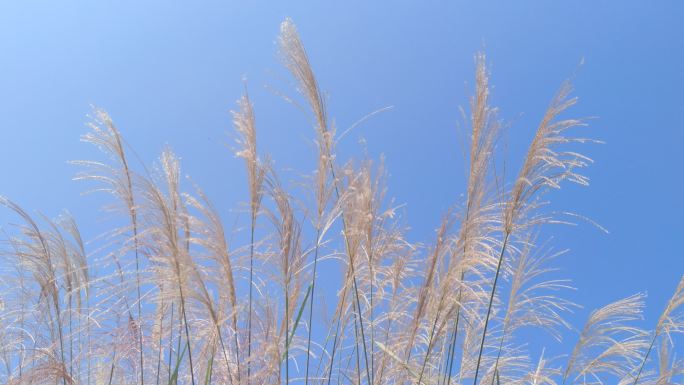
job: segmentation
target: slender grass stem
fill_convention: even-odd
[[[450,348],[447,359],[448,363],[448,369],[445,368],[446,385],[450,385],[452,374],[453,364],[455,353],[455,348],[458,335],[459,326],[461,309],[462,293],[462,287],[459,287],[459,291],[457,303],[456,317],[454,329],[452,336]],[[465,273],[463,270],[461,273],[461,284],[465,277]]]
[[[356,362],[357,383],[361,385],[361,373],[360,366],[361,368],[359,349],[359,337],[358,322],[356,318],[355,318],[354,322],[355,340],[355,352]],[[358,310],[354,304],[354,312],[357,312]]]
[[[127,158],[125,155],[123,143],[119,132],[112,126],[117,147],[119,150],[119,156],[126,179],[125,182],[128,193],[126,196],[126,202],[128,206],[132,226],[135,258],[136,276],[137,301],[138,319],[138,328],[139,356],[141,372],[140,375],[141,385],[144,385],[144,363],[143,340],[142,314],[141,295],[140,265],[139,248],[138,231],[137,212],[133,195],[133,184]]]
[[[637,385],[639,379],[645,365],[652,349],[654,345],[659,334],[656,330],[651,341],[648,349],[641,363],[633,384],[633,385]]]
[[[334,320],[328,329],[323,347],[323,351],[325,352],[328,345],[328,343],[333,335],[333,331],[335,331],[335,338],[339,329],[339,323],[338,321],[336,327]],[[318,376],[321,371],[323,360],[321,359],[318,364],[316,371],[316,376]],[[346,285],[343,289],[342,300],[341,306],[343,307],[347,293],[346,295]],[[333,343],[333,347],[330,356],[334,357],[335,350],[336,344],[336,338]],[[339,320],[338,313],[338,309],[341,314],[341,307],[335,310],[335,316],[332,318]],[[324,372],[328,370],[327,368],[323,368]],[[325,377],[322,378],[325,379]]]
[[[447,355],[447,365],[445,365],[445,369],[446,385],[450,385],[452,374],[454,355],[455,357],[455,348],[458,335],[459,324],[462,305],[463,283],[466,271],[461,269],[459,284],[459,291],[457,301],[456,317],[453,335],[452,336],[451,345]],[[464,224],[464,234],[463,257],[465,260],[468,247],[470,218],[473,201],[469,195],[467,200]],[[471,174],[473,173],[472,169],[473,165],[472,156],[471,154]]]
[[[428,346],[423,362],[421,366],[421,370],[417,381],[416,384],[419,385],[422,383],[422,380],[426,366],[427,362],[428,362],[431,351],[431,349],[433,345],[433,339],[435,331],[437,324],[437,318],[436,318],[432,325],[428,340]]]
[[[510,234],[510,232],[506,232],[499,257],[496,271],[489,300],[489,304],[487,310],[484,327],[481,340],[478,357],[475,374],[474,376],[473,385],[477,385],[477,381],[483,353],[486,336],[495,294],[501,267]]]
[[[498,364],[500,360],[501,355],[504,341],[507,333],[507,325],[505,325],[504,328],[503,333],[501,337],[497,355],[495,362],[494,369],[494,373],[496,374],[496,378],[493,375],[491,385],[494,385],[494,382],[497,377],[498,379]]]
[[[178,320],[178,334],[176,352],[176,361],[174,373],[171,376],[172,380],[175,376],[176,385],[178,380],[178,368],[182,359],[185,351],[181,352],[182,339],[183,329],[183,319],[179,315]]]
[[[451,358],[454,353],[455,339],[456,335],[456,328],[449,335],[446,346],[447,350],[446,355],[444,362],[444,373],[439,382],[441,384],[447,384],[447,381],[450,381],[451,371],[451,366],[453,362]]]
[[[72,305],[73,307],[72,294],[73,289],[67,293],[68,299],[68,307],[69,341],[69,376],[73,379],[73,361],[74,357],[73,346],[73,338],[71,337],[73,332],[73,312]]]
[[[235,313],[233,316],[234,335],[233,333],[234,338],[235,352],[236,364],[237,376],[238,384],[241,384],[240,365],[240,359],[238,335],[237,322],[237,316]]]
[[[321,231],[320,228],[320,224],[317,227],[316,239],[316,243],[314,255],[314,261],[312,279],[311,292],[309,308],[307,347],[306,372],[305,373],[305,385],[308,385],[309,379],[309,369],[311,353],[311,339],[313,327],[313,305],[315,290],[317,267],[318,258],[319,252],[319,240]]]
[[[171,368],[173,353],[173,339],[174,317],[174,308],[175,302],[172,301],[171,305],[170,324],[169,322],[170,327],[169,336],[169,344],[168,367],[168,381],[170,385],[171,379]]]
[[[140,356],[139,354],[141,372],[140,377],[141,381],[141,385],[144,385],[144,361],[143,338],[142,308],[141,297],[140,269],[139,257],[138,252],[137,228],[137,224],[134,224],[134,231],[136,274],[137,296],[138,324],[138,333]]]
[[[92,353],[91,349],[92,345],[91,334],[90,317],[89,314],[86,318],[87,347],[88,356],[87,359],[87,381],[88,385],[90,385],[91,367],[91,359]],[[90,292],[86,287],[86,307],[90,313]]]
[[[369,310],[369,322],[371,342],[370,345],[370,359],[371,363],[370,374],[370,381],[369,385],[373,385],[375,373],[374,368],[374,354],[375,340],[374,336],[373,299],[373,293],[374,281],[373,266],[372,262],[373,258],[373,246],[370,241],[368,247],[370,251],[369,260],[370,288],[369,289],[370,293]]]
[[[368,351],[367,351],[363,320],[363,318],[359,311],[357,313],[357,317],[359,322],[362,340],[362,343],[364,351],[364,355],[366,374],[370,384],[371,378],[369,366]],[[357,308],[360,308],[360,300],[358,291],[358,287],[355,275],[353,278],[353,284],[356,300]]]
[[[286,385],[289,385],[289,337],[288,339],[289,331],[289,295],[288,288],[289,284],[286,277],[285,290],[285,325],[286,323],[285,330],[285,363],[286,381]]]
[[[111,385],[113,380],[115,367],[116,357],[116,348],[112,354],[112,364],[111,364],[109,377],[108,384]]]
[[[161,364],[162,352],[162,344],[163,330],[164,308],[163,295],[162,297],[161,308],[159,324],[160,329],[159,332],[159,339],[158,343],[159,345],[158,350],[156,378],[156,385],[159,385],[160,379]]]
[[[54,301],[56,315],[58,335],[60,346],[61,364],[64,370],[66,369],[65,360],[64,343],[64,339],[62,327],[62,319],[60,307],[58,298],[55,298]],[[66,380],[65,376],[62,376],[63,384],[66,385]],[[52,277],[55,277],[54,272],[52,272]],[[51,283],[56,286],[56,282]],[[53,268],[51,265],[50,267],[52,270]],[[55,290],[59,290],[56,287]]]
[[[347,224],[343,214],[342,218],[343,226],[343,232],[345,241],[345,245],[349,259],[352,278],[353,280],[353,286],[356,304],[357,308],[361,308],[355,269],[349,243]],[[368,364],[368,356],[365,337],[363,319],[360,309],[357,313],[359,321],[363,345],[367,377],[370,383],[371,379]],[[341,196],[332,161],[330,161],[329,165],[334,184],[335,191],[337,200],[339,201]]]
[[[432,325],[430,333],[428,339],[428,345],[426,353],[422,364],[421,369],[417,383],[417,385],[421,384],[425,369],[431,353],[434,342],[434,337],[438,322],[440,314],[442,309],[439,309]],[[446,316],[447,318],[452,311],[448,311]],[[442,329],[444,323],[441,324],[440,329]]]
[[[342,312],[344,308],[347,296],[346,287],[343,293],[342,301],[341,305],[339,309],[340,310],[337,319],[337,324],[335,334],[333,341],[332,351],[330,361],[329,368],[329,372],[327,378],[327,384],[329,385],[332,377],[332,371],[333,371],[335,355],[337,350],[337,345],[339,337],[342,316]]]
[[[233,380],[226,348],[223,339],[220,327],[219,327],[218,323],[215,323],[217,332],[217,336],[219,340],[226,365],[227,374],[229,381],[231,385],[233,384]],[[212,355],[211,363],[213,366],[213,353]]]
[[[254,283],[253,278],[254,256],[254,238],[256,215],[253,207],[251,216],[250,245],[250,251],[249,264],[250,262],[249,273],[248,314],[248,321],[247,362],[247,384],[251,385],[251,359],[252,337],[252,331],[253,285]]]
[[[191,344],[189,330],[189,326],[187,320],[185,305],[185,300],[181,284],[179,281],[179,290],[181,302],[181,311],[183,319],[184,326],[186,338],[186,344],[188,352],[191,379],[192,385],[195,385],[194,374],[193,361],[192,357]]]

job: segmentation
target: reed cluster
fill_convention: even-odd
[[[645,297],[639,294],[620,299],[592,312],[584,326],[573,328],[566,318],[578,305],[565,298],[572,285],[560,277],[552,262],[566,251],[554,249],[546,237],[548,225],[567,221],[548,206],[550,193],[568,183],[589,184],[582,172],[592,161],[575,150],[592,141],[577,134],[586,121],[562,117],[576,102],[569,82],[564,82],[544,113],[517,175],[509,181],[496,167],[502,124],[490,100],[489,73],[484,54],[476,55],[474,89],[466,119],[469,133],[466,188],[462,200],[446,213],[427,246],[410,242],[396,206],[386,195],[384,170],[381,160],[342,161],[335,155],[338,136],[326,109],[326,101],[293,22],[284,20],[278,42],[284,64],[291,73],[312,118],[318,161],[303,194],[294,193],[280,180],[271,160],[257,147],[257,120],[247,93],[238,100],[233,116],[239,152],[246,168],[248,192],[244,229],[234,236],[207,196],[182,178],[179,158],[167,148],[152,169],[134,162],[121,133],[105,110],[95,109],[84,141],[101,148],[104,161],[74,161],[81,171],[76,178],[113,197],[110,209],[126,224],[104,235],[93,250],[83,241],[75,221],[67,215],[55,219],[33,216],[8,198],[0,198],[0,204],[17,214],[19,222],[4,236],[0,301],[0,382],[10,384],[219,384],[242,385],[279,384],[422,384],[429,385],[474,384],[676,384],[684,378],[684,362],[674,354],[675,333],[684,331],[684,276],[652,329],[640,327]],[[575,338],[562,340],[568,354],[548,356],[531,336],[544,332],[559,340],[573,330]]]

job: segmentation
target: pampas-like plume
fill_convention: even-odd
[[[110,193],[124,204],[131,223],[133,250],[135,254],[137,307],[138,313],[138,328],[139,332],[138,341],[141,385],[144,385],[144,362],[141,287],[141,263],[139,255],[138,224],[138,213],[134,196],[133,175],[124,147],[124,142],[119,131],[114,124],[108,113],[101,109],[93,109],[93,120],[87,124],[92,131],[82,136],[82,141],[95,145],[114,162],[114,166],[103,162],[87,161],[75,161],[71,163],[83,166],[92,170],[91,172],[84,172],[78,175],[74,180],[90,180],[102,183],[106,186],[100,189]]]
[[[566,81],[553,99],[545,113],[530,146],[522,167],[504,206],[503,219],[503,239],[491,291],[489,304],[485,318],[485,322],[478,361],[480,361],[483,353],[488,326],[500,271],[512,233],[523,229],[550,221],[545,217],[533,217],[534,210],[539,204],[535,200],[548,188],[560,188],[561,181],[568,180],[583,185],[588,185],[588,179],[574,170],[578,168],[586,167],[592,160],[575,152],[557,150],[558,145],[575,142],[580,143],[587,142],[587,139],[563,136],[567,129],[585,124],[581,120],[571,119],[557,121],[558,116],[567,109],[576,103],[577,98],[568,98],[573,87]],[[476,385],[480,364],[477,364],[473,385]]]
[[[585,167],[592,162],[590,158],[575,152],[559,150],[557,146],[570,143],[583,143],[593,141],[585,138],[569,137],[564,135],[567,130],[574,127],[585,125],[584,121],[575,119],[557,120],[558,116],[577,102],[577,97],[570,98],[572,87],[569,82],[565,82],[551,102],[544,115],[533,139],[529,147],[528,152],[505,206],[504,215],[504,234],[510,234],[517,228],[523,228],[539,222],[537,218],[527,218],[526,222],[520,221],[536,207],[534,199],[546,189],[551,188],[555,189],[559,188],[562,181],[566,180],[583,185],[588,185],[588,178],[580,174],[575,170]]]
[[[278,244],[276,253],[280,263],[281,284],[283,288],[285,309],[284,320],[280,334],[284,336],[285,374],[287,385],[290,379],[289,368],[290,352],[292,339],[290,329],[293,324],[293,319],[301,288],[301,283],[299,279],[305,256],[302,252],[300,240],[301,234],[301,227],[296,219],[290,202],[290,198],[282,188],[276,176],[267,180],[269,187],[269,192],[277,207],[277,214],[269,212],[269,216],[276,228]],[[292,337],[296,330],[292,329]]]
[[[281,24],[279,50],[313,116],[317,160],[305,192],[285,189],[299,181],[281,183],[273,166],[258,154],[254,109],[246,92],[232,116],[239,148],[236,155],[243,160],[247,173],[249,220],[236,217],[236,228],[249,221],[250,236],[230,232],[222,218],[224,206],[214,206],[200,188],[184,191],[179,158],[167,149],[161,155],[156,172],[136,172],[126,158],[130,151],[107,113],[97,109],[84,140],[98,146],[109,159],[104,162],[75,161],[87,169],[75,178],[96,181],[99,189],[114,194],[126,225],[94,241],[102,244],[88,251],[74,220],[67,216],[53,220],[45,216],[33,217],[9,199],[0,198],[0,203],[23,219],[0,252],[0,382],[12,384],[170,384],[191,383],[243,385],[296,383],[378,385],[402,384],[429,385],[499,385],[604,384],[661,385],[681,383],[684,367],[675,345],[683,328],[684,277],[649,334],[637,327],[643,309],[643,295],[629,297],[592,312],[569,356],[555,359],[545,350],[537,359],[536,335],[522,333],[523,326],[533,333],[546,331],[559,342],[569,326],[563,316],[576,306],[562,296],[569,283],[556,279],[553,249],[537,237],[547,237],[547,225],[556,219],[543,211],[546,193],[565,182],[588,183],[578,170],[592,161],[563,147],[589,141],[565,136],[569,128],[585,124],[580,120],[560,120],[560,114],[575,103],[566,82],[545,113],[516,178],[507,184],[504,175],[495,171],[501,125],[491,101],[489,74],[484,55],[476,54],[474,93],[470,102],[466,185],[462,202],[455,203],[443,217],[431,245],[407,241],[408,227],[397,204],[386,198],[384,162],[337,160],[335,130],[322,93],[295,25],[288,19]],[[270,220],[255,240],[256,223],[263,213]]]
[[[499,134],[500,125],[496,118],[497,110],[490,105],[489,77],[485,55],[481,53],[475,56],[476,69],[475,76],[475,90],[470,102],[470,116],[471,134],[465,208],[458,236],[455,242],[454,252],[449,261],[450,265],[443,283],[442,294],[450,287],[458,288],[454,305],[456,309],[454,319],[454,325],[447,352],[445,371],[446,383],[450,384],[454,359],[456,343],[459,333],[459,326],[465,310],[462,305],[464,298],[478,297],[481,288],[473,281],[471,286],[465,283],[469,273],[478,280],[491,263],[491,248],[494,243],[491,232],[499,221],[494,210],[495,206],[488,202],[492,182],[490,178],[495,141]],[[464,294],[464,290],[471,292]]]
[[[252,327],[253,303],[254,269],[254,236],[257,217],[261,203],[262,195],[262,187],[264,179],[265,171],[258,159],[256,136],[256,127],[253,107],[246,92],[245,94],[238,102],[239,110],[233,113],[233,122],[236,130],[240,136],[238,142],[243,148],[236,154],[245,160],[247,170],[250,196],[250,223],[249,290],[248,324],[247,359],[247,380],[249,384],[251,374]]]
[[[668,337],[673,332],[680,332],[684,331],[684,312],[678,312],[684,303],[684,275],[680,280],[680,281],[673,295],[662,313],[659,318],[655,328],[652,332],[653,336],[634,380],[633,384],[636,385],[646,362],[655,343],[659,336],[664,335]]]
[[[498,352],[493,369],[493,373],[504,378],[505,368],[499,364],[500,358],[505,357],[504,346],[516,330],[522,327],[533,327],[550,332],[557,341],[561,339],[559,328],[569,328],[570,326],[563,318],[563,313],[569,312],[577,305],[558,296],[557,293],[565,289],[571,289],[566,280],[556,280],[545,279],[546,275],[556,270],[548,267],[548,263],[566,252],[551,253],[544,249],[543,243],[540,250],[533,250],[537,243],[535,238],[531,238],[524,242],[523,247],[515,258],[514,264],[510,269],[511,280],[505,313],[501,322],[502,334],[499,338]],[[490,383],[494,384],[494,376]]]
[[[319,202],[323,201],[325,186],[323,169],[325,162],[329,166],[337,199],[341,199],[340,187],[336,177],[331,146],[333,141],[334,132],[328,129],[327,116],[325,103],[312,69],[307,55],[296,28],[290,19],[286,19],[281,25],[280,38],[279,38],[281,50],[285,64],[299,84],[299,90],[306,98],[315,117],[319,148],[319,189],[318,198]],[[359,294],[358,283],[353,253],[355,245],[351,245],[349,237],[353,231],[346,222],[344,212],[342,217],[343,225],[343,231],[350,269],[357,312],[357,317],[363,348],[367,380],[372,383],[368,354],[368,348],[360,298]],[[374,347],[370,346],[372,356]],[[319,213],[322,207],[319,203]]]
[[[143,190],[147,209],[144,214],[146,226],[145,235],[147,252],[156,272],[159,287],[176,288],[179,299],[180,310],[185,334],[191,381],[195,385],[192,352],[192,345],[187,315],[188,311],[187,296],[191,279],[190,273],[194,270],[192,259],[189,254],[189,223],[180,191],[180,168],[179,161],[171,151],[167,149],[162,154],[161,158],[162,176],[166,185],[166,195],[161,187],[147,180]]]
[[[646,348],[647,344],[644,339],[644,331],[629,324],[641,318],[644,305],[644,295],[637,294],[612,303],[591,313],[568,360],[562,379],[562,385],[569,380],[575,381],[580,378],[598,378],[602,372],[612,374],[620,378],[631,371],[641,356],[642,351]]]
[[[4,197],[0,197],[0,204],[15,212],[24,220],[25,224],[21,229],[26,240],[14,240],[14,246],[17,251],[16,256],[19,260],[33,276],[39,287],[39,303],[45,301],[47,317],[49,321],[48,325],[51,337],[57,334],[59,351],[57,355],[60,359],[54,359],[51,366],[58,365],[60,373],[66,373],[67,369],[63,326],[62,305],[60,294],[58,263],[51,247],[50,236],[41,229],[33,218],[17,204]],[[67,375],[62,374],[58,377],[65,385],[67,382]]]
[[[314,253],[314,260],[309,309],[309,331],[307,341],[307,358],[305,384],[308,385],[309,375],[312,326],[317,267],[319,256],[320,242],[322,227],[322,220],[329,195],[328,178],[329,168],[335,178],[332,162],[333,158],[333,146],[334,130],[329,129],[325,102],[312,69],[307,55],[298,33],[294,24],[290,19],[286,19],[281,25],[279,39],[281,55],[286,66],[297,81],[299,86],[299,92],[306,98],[315,118],[315,129],[317,137],[318,150],[318,164],[316,176],[317,183],[315,192],[317,205],[316,210],[316,243]],[[339,191],[335,183],[335,190],[339,199]]]
[[[310,106],[315,117],[317,130],[321,135],[326,132],[328,128],[327,119],[327,114],[324,100],[311,66],[303,44],[300,38],[294,23],[289,18],[281,23],[279,40],[281,53],[285,64],[299,84],[299,92],[305,96]],[[327,141],[323,141],[319,144],[326,145]]]
[[[233,123],[239,138],[237,141],[241,148],[236,154],[239,157],[244,159],[248,176],[248,182],[250,194],[250,207],[252,217],[255,217],[260,208],[262,193],[262,186],[264,178],[264,168],[262,167],[258,158],[256,135],[256,125],[253,107],[246,92],[243,97],[237,101],[238,110],[233,112]]]
[[[198,190],[199,200],[187,195],[188,204],[200,212],[204,219],[196,217],[191,217],[191,227],[196,235],[190,240],[206,250],[208,259],[219,265],[216,286],[224,293],[218,297],[223,301],[227,299],[230,305],[229,317],[232,321],[232,331],[234,338],[235,362],[240,363],[238,335],[238,315],[239,311],[233,265],[227,242],[223,224],[215,208],[201,190]],[[215,326],[220,337],[219,316],[214,316]],[[209,296],[205,289],[204,295],[210,304]],[[237,371],[238,383],[240,380],[239,365]],[[228,365],[228,358],[224,357],[227,365]],[[225,356],[225,347],[222,348]]]

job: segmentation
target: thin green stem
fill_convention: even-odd
[[[314,258],[313,272],[309,310],[307,346],[306,375],[305,373],[305,385],[308,385],[309,377],[309,370],[311,351],[311,338],[313,326],[312,319],[313,321],[313,302],[315,291],[316,277],[317,269],[317,265],[319,250],[319,240],[321,231],[320,229],[320,225],[317,226],[316,242]]]
[[[195,385],[194,374],[193,362],[191,348],[191,344],[189,332],[189,326],[187,320],[184,296],[181,284],[179,281],[179,290],[181,302],[181,310],[183,318],[184,327],[185,327],[186,340],[186,344],[188,352],[189,359],[190,371],[192,385]]]
[[[506,336],[507,330],[507,325],[504,325],[504,328],[503,333],[501,337],[496,360],[495,362],[494,371],[495,375],[496,373],[496,378],[493,375],[491,385],[494,385],[494,381],[498,378],[499,375],[498,370],[498,363],[499,363],[503,345]]]
[[[329,372],[327,378],[327,384],[329,385],[332,377],[332,372],[334,365],[334,361],[335,357],[341,324],[342,314],[346,300],[347,296],[346,287],[343,294],[343,295],[339,313],[338,312],[337,324],[335,334],[333,341],[332,351],[331,356],[329,368]]]
[[[481,340],[476,369],[474,378],[473,385],[476,385],[478,377],[485,341],[493,303],[501,267],[510,234],[510,232],[506,232],[499,257],[498,262],[496,273],[494,279],[490,296],[488,308]]]
[[[343,232],[345,240],[345,245],[349,259],[351,272],[353,281],[353,285],[356,303],[356,305],[359,310],[357,313],[361,330],[361,334],[362,338],[367,377],[370,384],[371,378],[368,365],[368,357],[364,330],[363,319],[360,309],[361,308],[355,269],[349,243],[346,219],[342,215],[343,228]],[[332,162],[330,160],[329,165],[334,183],[334,187],[337,199],[339,202],[341,196],[334,169]]]
[[[639,379],[647,360],[654,345],[659,333],[656,331],[652,339],[648,349],[640,365],[639,371],[638,372],[635,378],[633,385],[637,385],[637,383]]]
[[[424,373],[431,351],[433,345],[433,341],[434,335],[438,321],[439,317],[439,311],[432,326],[428,341],[428,346],[422,365],[418,380],[417,385],[421,384]]]
[[[364,352],[366,374],[370,384],[371,379],[369,366],[369,362],[366,344],[364,329],[363,318],[360,311],[357,311],[357,317],[359,321],[361,332],[362,341]],[[360,309],[360,300],[358,291],[358,287],[355,275],[354,274],[353,280],[353,284],[355,293],[357,308]],[[352,273],[353,271],[353,262],[352,264]]]
[[[110,372],[108,384],[111,385],[112,383],[113,378],[114,374],[116,357],[116,350],[114,350],[114,352],[112,354],[112,364],[110,370]]]
[[[63,336],[62,325],[61,312],[59,304],[59,298],[54,299],[57,323],[58,335],[60,344],[61,364],[63,367],[63,369],[66,369],[65,362],[64,341],[63,343],[64,338]],[[63,384],[66,385],[66,378],[62,375]],[[52,268],[51,262],[50,267]],[[54,277],[54,272],[52,276]],[[56,287],[56,283],[55,284]]]
[[[447,378],[446,384],[450,385],[452,374],[453,364],[455,353],[455,347],[458,335],[459,324],[460,320],[461,305],[462,297],[462,285],[459,289],[459,293],[457,303],[458,308],[457,308],[455,324],[454,330],[452,336],[450,349],[448,355],[447,354],[448,360],[448,369],[445,368],[449,374],[445,373],[445,377]],[[463,270],[461,273],[461,284],[465,276],[465,272]]]
[[[355,350],[356,362],[357,384],[361,384],[360,356],[359,351],[358,337],[359,333],[358,328],[358,324],[357,319],[354,320],[355,342]],[[356,312],[358,311],[355,305],[354,307],[354,311]]]

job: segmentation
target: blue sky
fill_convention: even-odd
[[[97,157],[92,148],[79,142],[91,103],[106,109],[145,163],[153,162],[165,144],[171,146],[183,160],[184,173],[190,174],[232,223],[238,203],[248,199],[242,162],[231,154],[233,139],[230,112],[241,93],[245,76],[255,106],[261,151],[272,155],[279,169],[314,170],[313,133],[305,115],[276,94],[294,95],[291,79],[279,63],[275,44],[280,21],[289,16],[297,24],[323,89],[329,94],[330,113],[341,131],[378,107],[394,106],[355,129],[340,146],[341,158],[369,153],[372,158],[384,153],[389,174],[389,195],[404,204],[411,240],[429,242],[443,212],[459,200],[464,189],[464,164],[457,125],[460,120],[459,106],[467,106],[473,80],[473,54],[484,49],[492,69],[493,99],[509,127],[504,138],[510,171],[516,169],[545,107],[563,80],[575,74],[576,95],[581,99],[571,116],[596,117],[584,133],[607,143],[588,146],[585,152],[597,162],[587,172],[591,179],[590,188],[569,186],[551,196],[555,207],[591,217],[611,231],[607,236],[589,225],[554,228],[556,247],[572,249],[559,263],[580,290],[573,297],[586,307],[577,314],[583,320],[589,310],[638,291],[649,293],[647,317],[653,322],[684,271],[681,243],[684,188],[681,151],[684,72],[684,3],[676,1],[472,2],[453,1],[380,3],[352,1],[324,5],[320,2],[186,2],[139,1],[95,2],[28,2],[0,3],[0,192],[28,208],[53,216],[68,208],[90,240],[106,228],[97,209],[102,197],[80,195],[86,187],[71,180],[77,170],[66,161]],[[15,220],[4,210],[0,215],[2,224]]]

